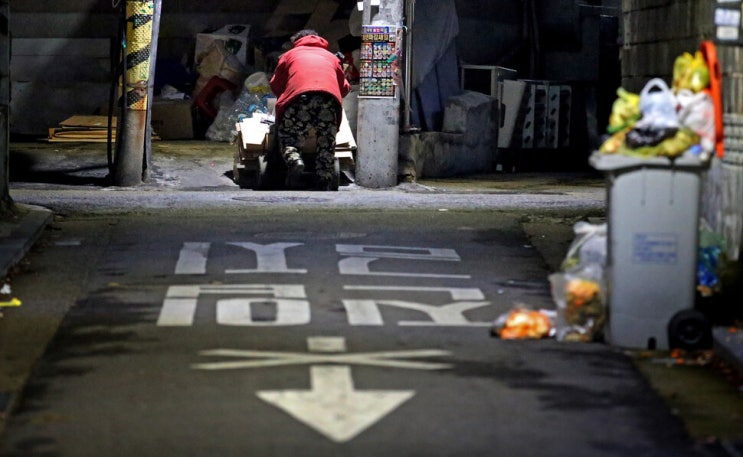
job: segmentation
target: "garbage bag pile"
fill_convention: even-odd
[[[553,300],[556,304],[556,311],[542,309],[534,310],[525,305],[516,305],[508,312],[498,317],[491,328],[491,335],[506,339],[533,339],[554,338],[560,341],[574,341],[583,342],[600,341],[603,337],[603,330],[606,319],[606,304],[604,273],[606,266],[607,242],[607,225],[578,222],[573,227],[575,237],[561,266],[560,271],[549,276]]]
[[[236,124],[245,117],[251,117],[255,112],[268,113],[268,99],[274,97],[270,90],[268,76],[263,72],[255,72],[245,79],[239,94],[233,101],[231,92],[226,91],[221,94],[219,111],[216,117],[206,131],[206,138],[213,141],[233,143],[237,136]]]
[[[670,89],[664,79],[654,78],[647,82],[640,94],[634,94],[620,87],[617,91],[617,98],[613,104],[607,131],[610,136],[598,149],[603,154],[620,154],[637,157],[676,157],[689,153],[707,160],[714,151],[716,138],[715,107],[710,87],[710,70],[702,52],[698,51],[693,54],[687,52],[678,57],[674,63],[672,84]]]

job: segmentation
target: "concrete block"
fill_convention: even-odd
[[[398,176],[407,181],[414,181],[419,178],[439,178],[467,174],[486,172],[491,169],[494,156],[494,148],[481,144],[473,148],[465,144],[465,134],[461,133],[431,132],[416,133],[400,136],[399,147]]]
[[[481,93],[472,91],[465,91],[461,95],[450,97],[445,104],[443,124],[442,131],[452,133],[465,133],[468,129],[468,125],[476,125],[481,133],[483,124],[490,122],[493,107],[495,102],[493,98]]]

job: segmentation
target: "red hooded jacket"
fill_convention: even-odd
[[[345,76],[344,71],[338,58],[328,50],[328,41],[321,37],[312,35],[300,38],[294,44],[293,48],[284,53],[280,58],[276,69],[270,81],[271,90],[278,97],[276,108],[276,121],[280,122],[286,105],[300,95],[307,92],[318,91],[326,92],[335,97],[341,106],[342,100],[350,91],[351,87]],[[340,126],[342,114],[339,110],[338,125]]]

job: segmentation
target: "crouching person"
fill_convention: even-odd
[[[334,170],[335,146],[336,135],[342,119],[342,100],[350,91],[351,87],[345,76],[340,60],[328,50],[328,42],[312,30],[302,30],[291,37],[292,48],[282,54],[270,82],[270,86],[274,94],[278,97],[275,112],[277,129],[282,156],[288,167],[287,186],[296,187],[304,170],[304,164],[300,152],[310,130],[314,128],[317,141],[317,148],[315,162],[316,178],[316,187],[320,190],[331,190]]]

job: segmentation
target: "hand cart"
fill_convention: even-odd
[[[238,134],[233,164],[233,181],[242,188],[250,188],[256,190],[283,189],[287,188],[286,183],[287,168],[281,156],[275,126],[272,121],[272,116],[257,114],[253,117],[244,119],[237,123]],[[332,190],[337,191],[341,183],[341,176],[351,179],[355,165],[354,158],[357,147],[344,110],[343,119],[336,138],[336,144],[333,179],[331,185]],[[305,171],[300,179],[298,188],[313,188],[315,176],[315,142],[314,137],[312,133],[307,139],[302,150],[302,157],[305,164]]]

